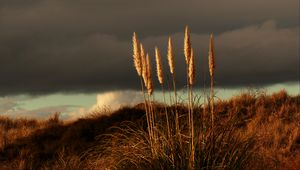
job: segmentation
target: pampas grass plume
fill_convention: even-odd
[[[212,33],[210,36],[209,51],[209,68],[210,76],[213,77],[214,75],[215,65],[215,61],[214,46],[214,38]]]
[[[144,48],[142,44],[140,44],[141,51],[141,55],[142,69],[142,76],[144,83],[144,84],[147,89],[147,83],[148,85],[147,81],[147,77],[148,73],[146,72],[148,72],[147,63],[146,59],[145,52]]]
[[[155,47],[156,64],[157,68],[157,76],[160,84],[162,85],[163,83],[163,73],[161,60],[161,56],[159,51],[157,47]]]
[[[189,74],[188,77],[189,75],[189,84],[192,85],[195,83],[195,72],[196,74],[195,69],[195,62],[194,51],[192,47],[191,52],[191,56],[190,58],[188,70]]]
[[[151,71],[152,70],[151,65],[149,54],[147,53],[146,57],[146,61],[147,75],[147,82],[146,80],[147,85],[146,88],[147,86],[148,95],[149,95],[151,96],[153,92],[153,85]]]
[[[184,52],[186,63],[187,65],[190,59],[191,52],[191,48],[190,35],[188,26],[186,26],[185,30],[184,45]]]
[[[145,61],[145,51],[142,43],[140,43],[140,52],[141,66],[141,73],[142,75],[140,76],[144,77],[143,73],[144,75],[146,70],[144,69]]]
[[[142,66],[140,52],[139,44],[136,33],[134,31],[132,39],[133,45],[133,53],[134,65],[137,72],[140,77],[142,74]]]
[[[171,37],[169,37],[168,44],[168,55],[167,53],[169,67],[170,69],[170,73],[173,74],[174,74],[175,68],[174,63],[173,48]]]

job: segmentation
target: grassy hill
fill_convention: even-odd
[[[134,107],[124,107],[111,113],[100,111],[81,119],[71,122],[65,122],[59,119],[58,114],[44,121],[25,119],[12,119],[4,117],[0,117],[0,169],[122,169],[187,169],[189,160],[188,149],[190,138],[186,135],[187,127],[187,107],[183,104],[176,106],[179,114],[180,135],[175,135],[174,114],[174,106],[167,106],[153,102],[153,108],[156,118],[155,132],[156,136],[154,144],[150,142],[147,130],[147,120],[145,114],[144,104],[142,103]],[[300,169],[300,96],[289,96],[284,90],[271,95],[248,93],[243,93],[228,100],[215,102],[215,122],[212,128],[209,117],[209,107],[205,105],[196,105],[193,109],[195,133],[195,169]],[[166,121],[165,112],[169,115],[170,130],[166,128]]]

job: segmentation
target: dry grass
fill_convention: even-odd
[[[188,144],[189,138],[182,136],[183,143],[177,140],[175,133],[175,124],[170,124],[171,130],[174,135],[171,139],[167,137],[166,121],[164,105],[155,104],[154,108],[159,117],[156,132],[161,134],[159,140],[160,145],[156,156],[152,155],[144,108],[141,104],[133,108],[124,108],[117,111],[108,116],[99,114],[66,124],[60,120],[54,124],[53,119],[42,121],[22,119],[13,120],[8,118],[0,118],[2,130],[1,140],[6,139],[6,145],[1,147],[0,158],[0,169],[100,169],[111,168],[124,169],[128,168],[147,169],[186,169],[189,164]],[[195,169],[240,169],[299,169],[300,137],[300,96],[290,97],[283,91],[270,95],[251,93],[244,93],[229,100],[215,102],[215,109],[216,115],[214,129],[203,129],[199,126],[195,126]],[[177,106],[180,114],[180,129],[184,135],[188,131],[185,116],[189,109],[184,106]],[[209,120],[210,116],[200,117],[203,112],[202,107],[195,106],[193,111],[195,124]],[[171,122],[175,122],[175,114],[169,117]],[[169,112],[175,108],[167,107]],[[170,158],[173,152],[174,158]]]
[[[144,67],[147,71],[147,78],[145,85],[148,91],[148,97],[145,101],[147,105],[145,108],[147,114],[147,120],[149,136],[144,138],[149,140],[147,145],[147,140],[143,142],[148,148],[151,154],[150,159],[146,159],[147,155],[133,153],[129,153],[129,155],[135,155],[127,161],[128,155],[121,156],[126,159],[120,164],[113,161],[114,168],[120,169],[134,166],[138,169],[146,169],[154,165],[158,169],[170,169],[168,168],[178,169],[243,169],[249,166],[252,158],[259,158],[265,156],[253,153],[260,147],[254,144],[257,139],[257,133],[249,133],[252,131],[247,131],[247,135],[240,129],[236,130],[235,127],[240,124],[240,117],[235,114],[229,114],[228,120],[224,120],[220,123],[215,110],[216,104],[214,101],[214,85],[215,63],[215,58],[213,34],[211,34],[209,42],[209,49],[208,60],[211,88],[208,106],[199,107],[194,106],[193,87],[195,83],[195,61],[194,52],[191,46],[189,27],[186,25],[184,39],[184,54],[186,62],[186,69],[188,96],[188,106],[181,111],[181,120],[179,120],[179,113],[176,93],[174,73],[175,69],[172,68],[174,63],[171,40],[169,37],[168,48],[168,61],[173,81],[175,104],[175,116],[173,114],[169,120],[168,113],[174,114],[174,108],[167,109],[167,105],[164,104],[166,119],[161,116],[161,112],[157,109],[157,105],[153,105],[153,99],[151,102],[151,96],[153,92],[153,84],[149,85],[149,76],[152,83],[149,56],[146,57],[146,62],[144,62]],[[155,49],[158,79],[163,89],[163,83],[161,57],[157,47]],[[123,128],[119,134],[127,136],[134,133],[137,129],[131,131],[131,128]],[[127,142],[132,140],[126,138],[126,142],[122,140],[117,142],[118,146],[107,145],[106,148],[111,148],[124,147],[120,143],[128,144]],[[120,148],[116,150],[117,154],[112,156],[112,161],[118,155],[122,155],[122,153],[128,153],[128,151],[124,152]],[[211,114],[207,116],[201,108],[209,108]],[[112,144],[116,140],[114,135],[109,135],[113,137],[107,143]],[[146,162],[141,161],[134,158],[145,158]],[[278,168],[267,165],[261,164],[265,169],[267,167]],[[128,145],[136,147],[136,146],[135,141]],[[175,121],[175,133],[172,127]],[[108,153],[114,153],[114,150],[109,150]],[[157,164],[153,159],[162,162]],[[168,122],[166,126],[161,122]],[[133,152],[135,148],[129,148]],[[151,87],[151,91],[149,94],[149,87]],[[131,132],[127,134],[126,129]],[[245,99],[249,98],[246,94]],[[141,150],[147,150],[146,147]],[[139,137],[139,141],[143,141]],[[109,158],[109,155],[104,156]]]

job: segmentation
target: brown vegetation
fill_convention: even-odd
[[[188,167],[186,144],[174,143],[164,135],[159,140],[164,149],[159,151],[155,156],[151,154],[147,129],[147,124],[143,104],[132,108],[123,108],[108,115],[101,116],[101,112],[85,118],[69,123],[65,123],[54,117],[46,121],[36,121],[38,120],[0,118],[1,134],[0,169],[102,169],[109,168],[126,169],[130,168],[143,169],[184,169]],[[290,97],[284,90],[271,95],[259,94],[252,92],[242,94],[225,101],[219,101],[215,103],[215,128],[208,130],[205,137],[200,128],[205,126],[195,126],[195,150],[195,168],[202,167],[209,169],[217,169],[221,166],[225,169],[300,169],[300,96]],[[154,108],[159,117],[158,132],[162,133],[166,132],[165,124],[164,105],[155,103]],[[180,116],[180,128],[183,133],[187,130],[186,120],[182,115],[187,114],[188,110],[185,106],[179,104],[178,109]],[[195,106],[193,111],[195,124],[203,123],[202,119],[210,119],[209,115],[200,116],[203,112],[203,107]],[[169,116],[171,122],[175,122],[175,113]],[[173,159],[167,155],[171,152],[175,153]],[[171,130],[175,132],[175,124],[171,124]],[[170,145],[176,146],[176,151],[172,151]],[[182,135],[183,141],[189,141]],[[168,110],[174,110],[172,105]]]

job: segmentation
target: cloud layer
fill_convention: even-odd
[[[43,119],[48,118],[52,115],[57,112],[62,113],[68,113],[75,108],[74,107],[74,106],[67,105],[51,106],[34,109],[29,110],[22,107],[22,101],[27,100],[31,98],[30,96],[26,96],[20,97],[22,96],[19,96],[15,97],[8,97],[0,98],[0,116],[8,117],[13,118],[30,118]],[[67,118],[70,116],[68,115],[63,118]]]
[[[97,102],[95,106],[92,108],[99,108],[108,107],[112,109],[118,109],[119,107],[126,106],[131,106],[143,101],[144,100],[142,95],[140,91],[137,91],[128,90],[124,91],[117,91],[107,92],[100,94],[97,95]]]
[[[144,101],[141,91],[124,90],[126,91],[113,91],[101,93],[96,96],[96,102],[92,105],[57,105],[40,107],[31,109],[25,108],[27,106],[22,102],[27,100],[32,99],[32,96],[26,96],[4,97],[0,98],[0,116],[5,116],[13,118],[24,118],[47,119],[55,113],[61,113],[60,118],[67,120],[73,120],[84,117],[90,114],[97,113],[105,113],[104,110],[111,111],[116,110],[123,106],[132,106]]]
[[[75,120],[79,118],[83,118],[90,115],[109,114],[113,111],[123,106],[133,106],[140,103],[144,101],[142,93],[138,90],[124,90],[120,91],[111,91],[92,95],[96,98],[96,103],[91,103],[84,105],[71,105],[67,103],[75,103],[72,99],[68,98],[63,99],[66,101],[61,100],[61,96],[56,96],[56,98],[51,99],[61,101],[55,104],[46,105],[44,106],[38,105],[38,107],[32,108],[28,108],[24,102],[25,101],[32,100],[36,101],[39,97],[33,96],[24,96],[4,97],[0,97],[0,116],[5,116],[13,118],[18,118],[22,117],[40,119],[47,119],[52,115],[57,112],[61,113],[60,118],[66,120]],[[285,88],[290,95],[299,95],[299,85],[296,83],[293,84],[288,83],[284,84],[279,84],[267,87],[268,91],[266,92],[269,94]],[[251,89],[243,88],[245,89],[228,89],[218,88],[214,90],[219,99],[227,99],[234,95],[238,95],[242,92],[246,92]],[[188,101],[186,94],[183,88],[183,90],[178,91],[178,101],[186,103]],[[155,91],[155,100],[158,102],[164,102],[163,95],[161,91]],[[203,102],[203,92],[196,89],[194,92],[196,96],[200,97],[199,102]],[[263,92],[266,89],[262,88],[255,88],[254,90]],[[167,94],[166,98],[166,102],[169,102],[169,95]],[[43,98],[45,101],[45,96]],[[172,91],[171,94],[172,97]]]
[[[2,0],[0,4],[0,95],[23,94],[23,93],[38,94],[57,92],[95,92],[120,89],[138,89],[138,79],[132,66],[131,41],[132,32],[136,31],[153,58],[154,45],[159,47],[164,55],[168,36],[173,36],[175,46],[177,79],[179,84],[183,86],[185,78],[184,72],[185,68],[182,50],[183,35],[182,33],[184,25],[189,24],[192,32],[192,42],[196,52],[198,71],[197,81],[199,86],[203,85],[203,70],[207,70],[206,63],[208,36],[210,32],[216,32],[217,85],[229,87],[238,86],[246,86],[254,84],[265,85],[274,83],[299,80],[299,33],[298,12],[299,2],[293,0],[241,1],[236,0],[216,1],[193,0],[189,2],[176,0],[172,1],[152,1],[144,2],[135,0],[121,1],[68,0],[64,1],[54,0],[35,0],[24,3],[14,0]]]

